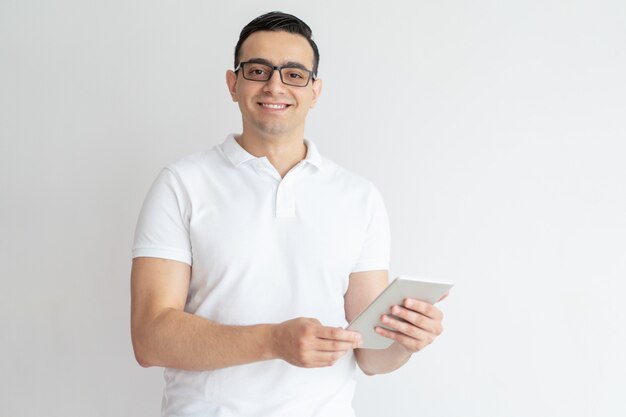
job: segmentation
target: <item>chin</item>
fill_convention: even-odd
[[[282,125],[270,124],[267,124],[263,125],[257,126],[257,130],[263,134],[265,135],[274,136],[281,135],[287,133],[289,130],[287,126],[280,124]]]

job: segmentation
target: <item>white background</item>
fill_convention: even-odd
[[[161,369],[141,369],[134,361],[129,336],[129,283],[130,251],[136,218],[147,189],[163,165],[183,155],[212,147],[241,126],[237,106],[230,101],[223,79],[241,28],[259,14],[275,9],[294,13],[310,24],[321,51],[320,75],[326,86],[318,106],[309,117],[307,134],[327,157],[373,180],[385,196],[392,227],[392,275],[408,274],[446,278],[458,284],[441,307],[446,312],[445,333],[401,370],[389,375],[360,378],[354,404],[359,417],[402,415],[419,416],[577,417],[626,415],[625,307],[626,249],[626,1],[567,1],[385,1],[303,2],[239,0],[218,5],[209,1],[168,1],[0,0],[0,371],[0,414],[8,416],[155,416],[160,412]]]

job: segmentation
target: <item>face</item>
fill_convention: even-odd
[[[263,82],[244,79],[240,71],[236,74],[232,71],[227,71],[227,82],[233,101],[237,102],[242,114],[244,134],[250,133],[266,137],[276,137],[297,135],[303,137],[305,120],[309,110],[314,106],[321,91],[321,80],[311,81],[304,87],[289,86],[282,83],[278,71],[274,71],[270,80]],[[289,63],[298,63],[312,71],[314,58],[313,50],[304,36],[283,32],[261,31],[253,33],[244,42],[240,50],[240,62],[262,59],[277,67]]]

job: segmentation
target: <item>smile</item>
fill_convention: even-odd
[[[262,107],[270,109],[276,109],[278,110],[285,109],[291,105],[285,104],[281,104],[263,103],[259,103]]]

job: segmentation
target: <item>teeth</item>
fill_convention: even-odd
[[[287,105],[285,104],[272,104],[262,103],[262,106],[274,109],[283,109],[287,107]]]

